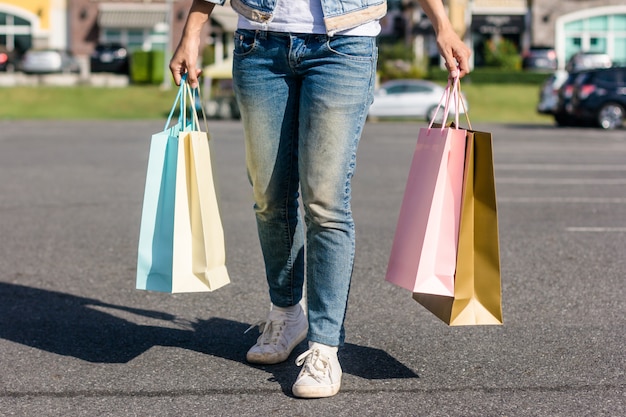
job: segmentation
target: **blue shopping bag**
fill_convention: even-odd
[[[224,263],[224,241],[211,172],[207,134],[199,131],[196,112],[192,110],[193,117],[187,118],[187,107],[194,104],[189,89],[183,80],[163,131],[152,135],[148,163],[139,237],[136,288],[169,293],[180,292],[211,291],[228,283],[229,279]],[[170,126],[173,114],[178,104],[180,109],[177,123]]]

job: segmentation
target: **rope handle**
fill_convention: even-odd
[[[166,122],[164,129],[165,130],[170,126],[177,104],[179,104],[179,113],[178,122],[183,124],[181,125],[186,127],[187,121],[187,109],[193,110],[192,112],[194,116],[191,121],[193,130],[199,130],[199,122],[196,110],[196,99],[197,99],[203,118],[206,131],[208,137],[208,124],[205,110],[201,99],[201,95],[199,86],[193,89],[189,85],[187,82],[187,74],[183,74],[179,88],[174,102]]]
[[[459,124],[459,110],[462,106],[466,120],[471,131],[471,124],[467,110],[463,99],[462,98],[460,83],[460,78],[457,76],[453,78],[448,78],[448,81],[434,114],[429,124],[428,129],[431,129],[437,117],[438,113],[442,106],[444,106],[443,112],[443,122],[441,126],[441,130],[445,129],[445,124],[448,119],[450,110],[450,101],[453,100],[454,105],[455,127],[458,128]]]

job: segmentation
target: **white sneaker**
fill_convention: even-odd
[[[303,398],[321,398],[333,396],[339,392],[341,384],[342,371],[337,356],[337,348],[316,343],[309,343],[309,349],[297,358],[296,364],[303,367],[297,379],[292,388],[292,391],[295,396]]]
[[[306,338],[308,331],[308,321],[301,306],[297,304],[294,312],[280,311],[276,309],[272,309],[269,314],[266,321],[262,321],[251,326],[246,332],[258,325],[261,334],[258,338],[256,344],[249,349],[246,358],[248,362],[258,364],[275,364],[285,361],[296,346]]]

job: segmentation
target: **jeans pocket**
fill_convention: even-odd
[[[376,40],[374,37],[362,36],[339,36],[328,37],[327,46],[330,51],[338,55],[351,59],[362,61],[371,61],[377,59],[377,51]]]
[[[234,38],[234,54],[239,56],[243,56],[248,54],[252,52],[255,48],[257,44],[256,32],[251,30],[238,29],[235,33]]]

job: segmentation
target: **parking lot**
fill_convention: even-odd
[[[357,254],[346,327],[346,344],[339,353],[344,373],[342,390],[336,397],[319,400],[297,400],[289,392],[298,372],[293,361],[306,347],[301,344],[286,363],[273,366],[250,366],[244,356],[257,334],[243,331],[265,316],[269,304],[245,168],[241,125],[237,122],[210,122],[213,157],[227,246],[227,263],[232,283],[214,293],[169,295],[134,290],[138,231],[150,135],[163,127],[158,121],[0,121],[0,353],[0,416],[615,416],[626,415],[624,337],[626,314],[624,282],[626,268],[626,137],[622,131],[527,125],[474,125],[474,129],[492,131],[500,227],[504,326],[449,328],[413,300],[410,293],[383,280],[415,141],[423,123],[367,123],[362,140],[354,183],[353,209],[357,227]]]

